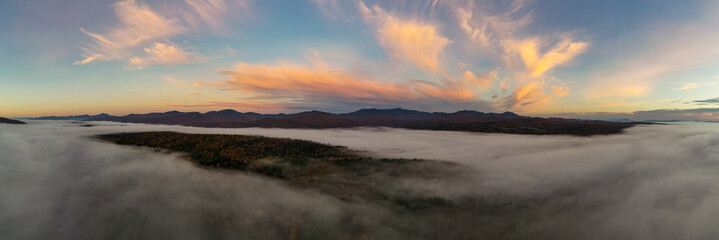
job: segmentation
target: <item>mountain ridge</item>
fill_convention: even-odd
[[[546,135],[566,134],[584,136],[621,133],[624,129],[640,124],[648,124],[640,122],[615,122],[554,118],[543,118],[518,115],[512,112],[494,113],[488,113],[470,110],[464,110],[451,113],[441,112],[426,112],[401,108],[383,109],[369,108],[346,113],[332,113],[314,110],[290,114],[264,114],[252,112],[240,112],[230,109],[211,111],[205,113],[172,111],[141,114],[130,114],[123,116],[114,116],[105,114],[95,115],[85,115],[62,117],[73,120],[88,121],[107,121],[133,123],[179,125],[186,126],[220,128],[245,128],[249,127],[272,128],[299,128],[316,129],[339,128],[368,127],[391,127],[413,129],[476,132]],[[45,120],[58,117],[42,117],[34,119]]]
[[[13,119],[6,118],[0,117],[0,123],[11,124],[26,124],[25,122]]]

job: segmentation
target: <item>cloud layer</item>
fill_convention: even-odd
[[[487,224],[522,223],[509,232],[494,232],[509,239],[523,239],[540,236],[553,239],[711,239],[719,234],[714,225],[718,214],[719,182],[715,173],[719,170],[719,133],[713,123],[687,123],[635,127],[620,135],[596,137],[530,136],[406,130],[379,128],[331,130],[271,129],[210,129],[156,125],[99,123],[94,127],[84,127],[68,122],[31,121],[28,126],[0,125],[0,174],[0,222],[0,232],[12,238],[30,239],[57,238],[237,238],[287,239],[295,225],[302,237],[315,238],[342,236],[354,238],[350,233],[363,232],[370,238],[402,238],[401,232],[426,233],[447,224],[472,229],[480,228],[473,222],[487,217]],[[495,210],[509,214],[486,213],[468,218],[458,215],[448,219],[435,219],[438,215],[427,213],[424,219],[410,219],[409,215],[390,211],[382,206],[346,202],[312,191],[300,190],[273,180],[237,172],[211,171],[199,168],[177,156],[140,148],[124,147],[88,139],[90,135],[113,132],[165,130],[195,133],[245,134],[304,139],[346,146],[374,156],[433,159],[461,164],[461,169],[449,177],[408,179],[390,183],[386,187],[441,196],[454,201],[470,198],[507,203]],[[435,232],[436,239],[448,236]]]

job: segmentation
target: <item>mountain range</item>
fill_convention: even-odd
[[[15,124],[24,124],[26,123],[18,120],[11,119],[0,117],[0,123]]]
[[[35,120],[66,120],[89,121],[107,121],[131,123],[164,124],[203,127],[240,128],[250,127],[273,128],[309,128],[314,129],[364,127],[392,127],[412,129],[481,132],[525,134],[562,134],[581,135],[612,134],[620,132],[624,129],[640,123],[636,122],[613,122],[552,118],[544,118],[521,116],[511,112],[497,113],[489,113],[467,110],[452,113],[438,112],[426,112],[399,108],[391,109],[376,109],[362,109],[354,112],[337,114],[319,111],[310,111],[291,114],[263,114],[252,112],[239,112],[229,109],[204,113],[171,111],[162,113],[132,114],[124,116],[113,116],[109,114],[31,118]]]

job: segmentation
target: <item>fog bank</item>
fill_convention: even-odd
[[[235,171],[203,170],[173,155],[141,148],[125,147],[93,140],[89,136],[106,133],[138,131],[174,131],[192,133],[222,133],[294,138],[345,146],[375,157],[416,158],[455,162],[466,168],[451,179],[406,179],[389,185],[394,188],[434,195],[457,201],[469,198],[537,202],[536,206],[515,216],[496,220],[535,219],[521,226],[511,238],[590,239],[717,239],[719,232],[714,226],[719,216],[719,123],[682,123],[634,127],[620,135],[589,137],[512,135],[410,130],[382,128],[311,130],[289,129],[212,129],[172,126],[95,122],[92,128],[69,122],[30,121],[27,125],[0,125],[0,235],[12,239],[95,239],[99,238],[246,239],[330,238],[334,237],[363,238],[357,234],[371,233],[368,239],[406,237],[405,233],[428,227],[402,223],[404,216],[371,204],[348,203],[310,190],[295,189],[279,181]]]

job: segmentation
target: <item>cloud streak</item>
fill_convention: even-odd
[[[82,32],[91,37],[94,43],[84,47],[86,58],[75,63],[79,64],[85,64],[99,60],[108,60],[125,59],[129,57],[133,48],[154,40],[171,37],[186,32],[188,29],[182,25],[180,20],[164,16],[152,10],[148,5],[139,3],[134,0],[125,0],[112,5],[115,9],[115,14],[120,23],[103,34],[94,33],[81,29]]]
[[[506,11],[495,14],[487,14],[482,12],[483,8],[473,8],[472,3],[465,7],[461,6],[450,6],[457,9],[455,15],[460,28],[471,40],[480,43],[481,46],[489,48],[500,48],[503,42],[510,39],[513,34],[530,24],[532,20],[532,16],[531,12],[523,14],[519,12],[527,5],[524,1],[515,1]]]
[[[186,52],[174,44],[155,43],[151,48],[144,48],[144,50],[147,54],[147,57],[133,57],[129,59],[129,65],[140,69],[157,64],[173,65],[182,64],[187,64],[202,61],[203,58],[194,53],[190,53]]]
[[[169,39],[196,31],[200,31],[204,27],[212,29],[218,29],[222,28],[231,8],[236,12],[249,8],[249,0],[187,0],[182,4],[163,5],[163,11],[158,11],[145,4],[132,0],[123,0],[113,4],[115,16],[119,21],[116,25],[108,28],[104,33],[96,33],[80,28],[82,32],[92,39],[93,42],[82,47],[84,58],[73,63],[77,66],[97,61],[126,60],[132,68],[141,68],[156,64],[178,64],[195,62],[202,59],[197,53],[186,53],[174,44],[164,44],[158,42],[169,42]],[[136,56],[142,52],[149,54],[147,58]]]
[[[554,68],[570,61],[587,50],[589,44],[586,42],[575,41],[568,36],[563,36],[560,40],[544,53],[540,53],[540,47],[544,44],[538,39],[528,39],[521,41],[508,41],[505,47],[508,54],[518,54],[531,77],[539,77],[544,73]]]
[[[409,20],[401,19],[393,13],[387,11],[376,5],[371,8],[367,7],[361,0],[358,4],[361,13],[366,22],[376,25],[377,29],[377,37],[380,43],[394,58],[404,60],[411,62],[421,69],[432,72],[438,72],[440,69],[440,56],[443,50],[451,41],[442,35],[439,27],[435,25],[429,24],[414,20]]]

